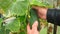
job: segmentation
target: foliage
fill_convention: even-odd
[[[45,2],[42,2],[37,0],[0,0],[0,9],[2,9],[4,11],[4,14],[3,15],[5,17],[4,19],[2,19],[0,18],[0,30],[1,32],[0,33],[2,33],[2,30],[1,29],[4,29],[2,27],[4,27],[5,30],[4,30],[6,32],[6,31],[9,31],[8,33],[11,31],[11,32],[21,32],[23,34],[23,31],[26,34],[26,25],[28,24],[26,22],[27,15],[30,15],[28,13],[30,8],[29,8],[31,5],[44,6],[44,7],[52,8],[53,6],[49,5],[48,3]],[[7,22],[5,21],[7,23],[3,23],[5,19],[6,20],[6,17],[8,19]],[[12,17],[16,17],[14,20]],[[9,20],[10,18],[12,18],[11,20]],[[1,26],[1,25],[3,25]],[[7,29],[9,29],[7,30]],[[3,23],[3,24],[2,23]],[[10,31],[9,30],[10,30]],[[4,32],[3,33],[4,33]]]
[[[1,25],[3,20],[0,18],[0,27],[1,29]]]

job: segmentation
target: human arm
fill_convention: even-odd
[[[48,20],[46,21],[54,24],[59,25],[60,25],[60,9],[50,9],[43,7],[36,6],[32,6],[32,8],[37,10],[38,14],[38,15],[41,19]]]
[[[36,6],[32,6],[33,9],[37,10],[37,11],[39,18],[46,20],[48,20],[46,21],[60,26],[60,9],[50,9],[42,7]],[[36,34],[36,33],[39,34],[37,30],[36,29],[34,30],[35,29],[30,30],[30,26],[28,24],[27,26],[27,34],[34,34],[35,33]],[[33,29],[35,27],[34,25]],[[35,22],[35,24],[36,24],[36,23]],[[36,28],[37,28],[37,27],[36,26]],[[33,30],[33,31],[32,32],[32,30]],[[34,32],[34,33],[33,33],[33,32]]]

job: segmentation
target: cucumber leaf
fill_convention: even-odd
[[[49,4],[49,3],[44,1],[44,2],[40,0],[31,0],[30,3],[31,5],[35,5],[43,7],[52,8],[53,8],[53,5]]]
[[[10,30],[14,32],[18,32],[20,28],[20,23],[18,19],[16,19],[11,22],[9,23],[10,22],[6,22],[8,23],[10,24],[6,24],[5,27],[5,28]]]
[[[0,0],[0,9],[3,9],[5,11],[9,8],[13,1],[11,0]]]
[[[13,15],[22,16],[26,14],[26,10],[28,9],[28,4],[26,0],[24,1],[16,1],[16,2],[12,4],[10,9],[11,15]]]
[[[6,17],[9,13],[10,12],[9,18],[11,15],[15,15],[22,16],[26,14],[26,10],[28,9],[28,1],[26,0],[0,0],[0,9],[1,9],[5,12],[4,16]]]

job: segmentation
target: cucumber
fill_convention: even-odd
[[[32,26],[36,20],[38,21],[38,25],[37,30],[40,31],[40,22],[39,18],[37,14],[37,11],[35,9],[31,8],[29,12],[30,12],[30,19],[29,17],[28,21],[30,25],[30,29],[32,29]]]

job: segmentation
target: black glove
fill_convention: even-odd
[[[48,9],[47,14],[47,22],[49,22],[60,26],[60,9]]]

